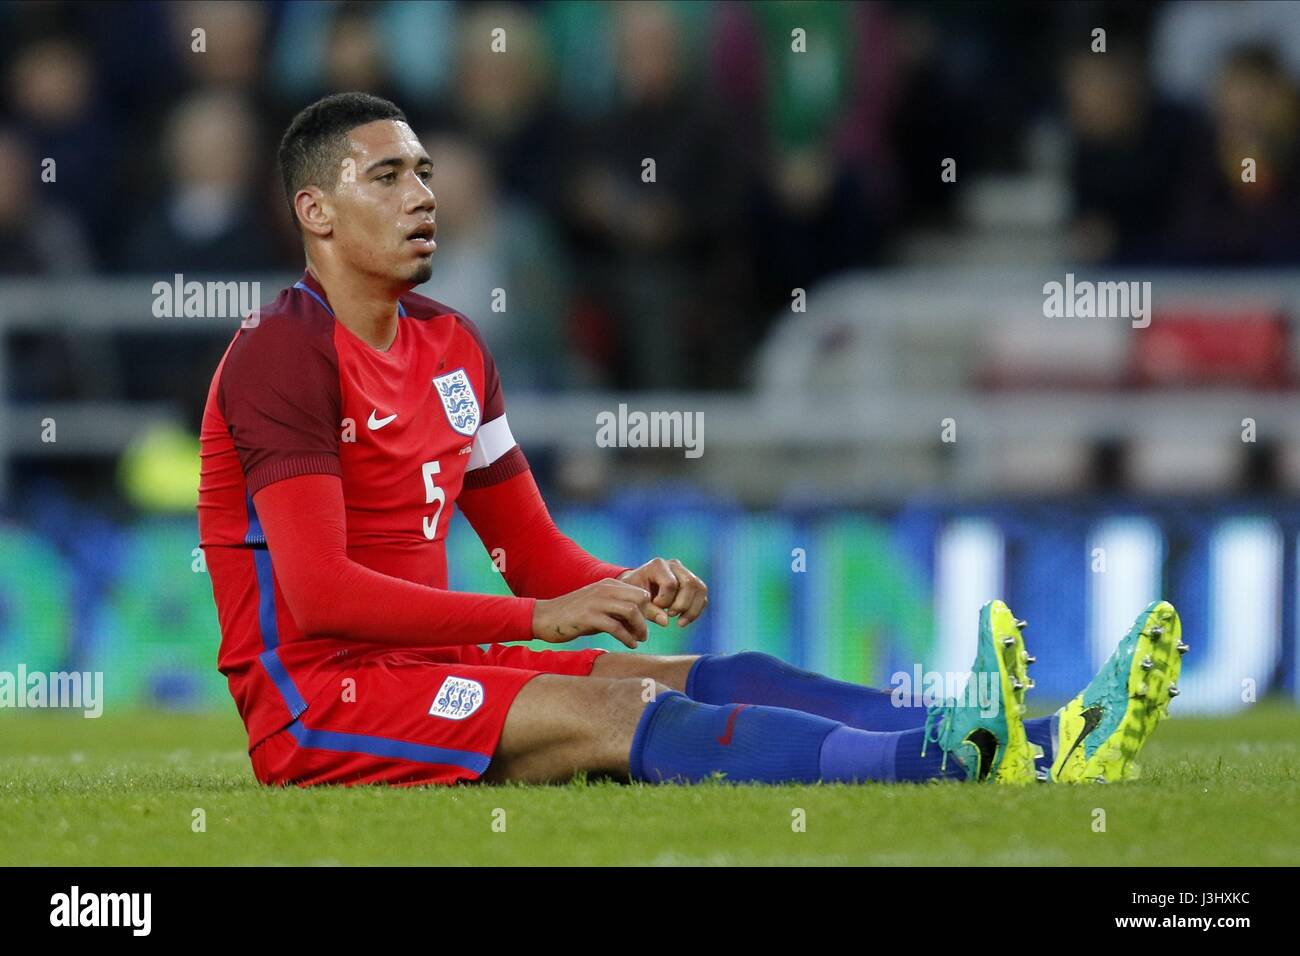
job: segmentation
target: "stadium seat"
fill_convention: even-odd
[[[1238,386],[1269,389],[1286,387],[1294,381],[1290,356],[1290,330],[1286,316],[1275,310],[1226,310],[1157,312],[1148,328],[1139,330],[1131,337],[1133,382],[1140,386]]]

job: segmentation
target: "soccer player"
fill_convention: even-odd
[[[430,160],[397,106],[371,95],[348,93],[323,98],[295,117],[279,145],[280,174],[307,261],[303,277],[237,330],[210,383],[201,433],[200,532],[223,636],[218,661],[245,724],[254,775],[265,784],[381,783],[399,785],[469,781],[561,782],[579,771],[639,780],[834,781],[965,779],[1017,783],[1122,778],[1173,695],[1182,651],[1177,614],[1165,602],[1148,607],[1089,689],[1051,719],[1022,721],[1030,658],[1017,620],[1000,601],[983,607],[972,683],[993,688],[989,700],[945,701],[927,709],[894,707],[890,693],[803,672],[765,654],[682,656],[532,649],[510,643],[534,638],[554,644],[605,631],[633,650],[647,639],[647,621],[687,626],[708,606],[706,584],[678,560],[653,558],[635,569],[608,564],[585,552],[555,527],[507,420],[502,386],[486,342],[465,314],[410,291],[430,278],[436,231]],[[457,505],[491,554],[501,554],[511,597],[449,592],[444,540]]]

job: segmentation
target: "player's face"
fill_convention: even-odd
[[[334,213],[333,236],[342,257],[362,271],[416,285],[429,279],[432,272],[431,258],[436,248],[435,198],[430,186],[432,168],[430,159],[407,123],[382,119],[349,131],[351,167],[346,167],[333,198]]]

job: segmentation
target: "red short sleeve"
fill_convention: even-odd
[[[242,329],[225,360],[218,392],[221,411],[232,436],[250,495],[276,481],[308,473],[342,475],[339,452],[341,414],[337,356],[333,343],[333,318],[291,312],[264,316],[258,326]]]

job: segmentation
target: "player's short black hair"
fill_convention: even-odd
[[[294,117],[281,140],[278,150],[278,168],[294,226],[301,229],[294,207],[294,196],[304,185],[314,185],[325,190],[331,190],[337,185],[343,161],[349,153],[345,134],[359,126],[385,119],[407,122],[407,118],[401,109],[387,99],[361,92],[349,92],[329,95],[307,106]]]

